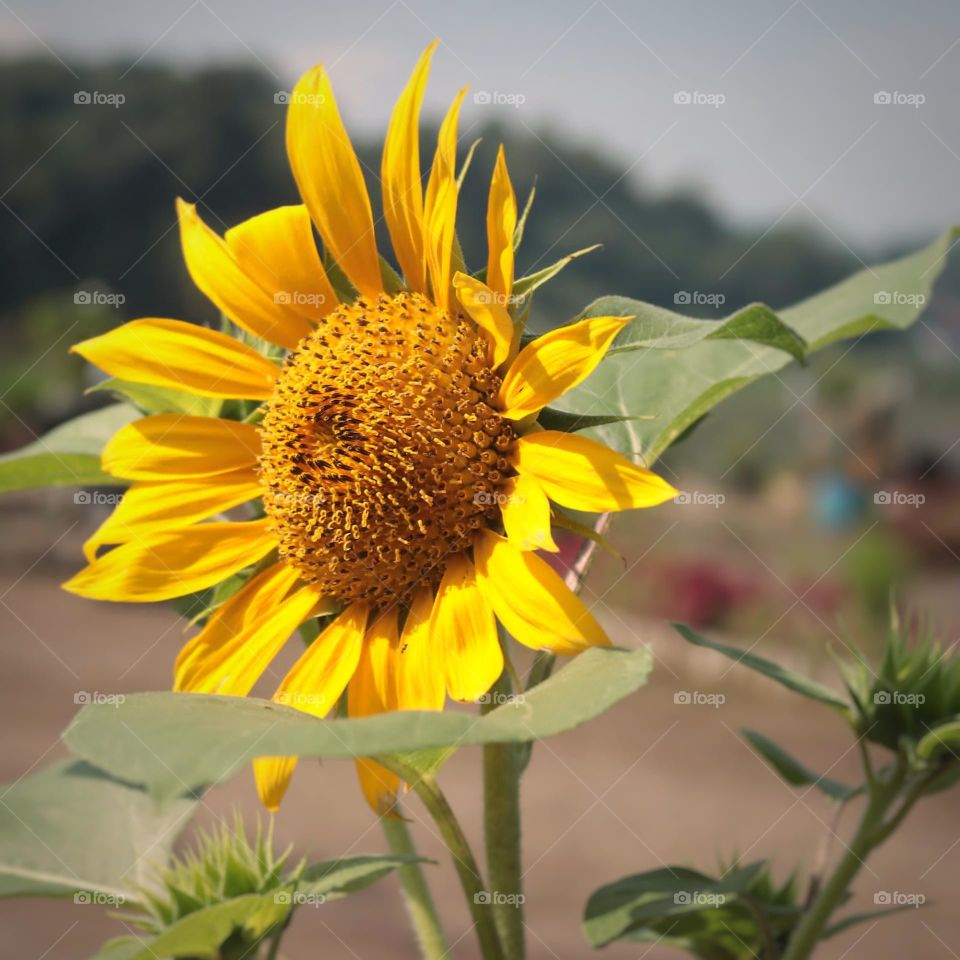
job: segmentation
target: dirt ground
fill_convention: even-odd
[[[651,642],[659,660],[650,685],[591,725],[537,745],[524,784],[527,916],[530,958],[587,958],[592,953],[579,930],[583,906],[592,889],[627,874],[678,862],[713,871],[719,859],[771,857],[779,877],[812,860],[833,818],[821,795],[786,787],[737,736],[741,727],[756,727],[791,750],[811,767],[841,779],[856,776],[856,755],[840,722],[828,711],[786,694],[709,653],[688,648],[669,631],[609,614],[607,626],[617,644]],[[7,783],[65,754],[57,738],[76,710],[76,691],[129,692],[166,687],[182,627],[165,609],[99,604],[71,597],[58,588],[60,546],[40,560],[46,545],[37,545],[27,559],[0,575],[0,718],[5,734],[0,760],[0,780]],[[870,910],[876,892],[922,893],[930,903],[923,909],[866,924],[823,945],[817,957],[927,960],[960,956],[960,916],[956,909],[960,843],[956,794],[932,797],[861,875],[851,910]],[[275,825],[280,842],[313,859],[385,850],[383,835],[361,798],[349,763],[303,763]],[[349,960],[416,957],[394,877],[358,895],[319,907],[301,909],[285,943],[285,956]],[[125,932],[98,907],[51,901],[0,902],[1,954],[19,960],[75,960],[91,956],[105,938]],[[478,955],[455,877],[422,809],[412,799],[406,806],[423,853],[440,861],[427,871],[453,946],[452,957],[468,959]],[[479,848],[479,753],[467,748],[454,757],[441,780],[469,835]],[[207,794],[197,821],[241,808],[251,824],[258,813],[252,778],[247,774]],[[609,959],[678,956],[664,947],[633,944],[608,947]],[[677,691],[720,692],[727,700],[719,707],[676,704]],[[848,836],[849,812],[837,833]]]

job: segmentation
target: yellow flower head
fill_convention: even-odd
[[[419,113],[435,43],[424,52],[394,111],[384,146],[381,179],[384,214],[402,281],[379,256],[365,180],[322,66],[307,72],[290,96],[286,148],[303,203],[262,213],[218,236],[181,200],[178,209],[185,262],[195,283],[238,328],[285,351],[281,366],[240,339],[180,321],[142,318],[73,348],[116,378],[229,400],[254,401],[258,408],[244,420],[171,414],[149,415],[119,430],[102,453],[104,470],[132,483],[121,503],[85,546],[89,565],[65,585],[73,593],[108,601],[159,601],[203,590],[249,568],[253,573],[185,646],[175,664],[175,688],[184,691],[246,696],[299,625],[321,613],[333,617],[280,683],[273,700],[322,717],[346,694],[352,717],[396,709],[441,709],[446,698],[475,701],[497,680],[505,665],[495,620],[521,643],[567,655],[608,640],[592,615],[536,551],[557,549],[551,535],[552,503],[578,510],[601,511],[656,505],[675,494],[665,481],[591,439],[538,428],[535,417],[546,405],[589,375],[627,319],[595,317],[555,330],[517,351],[521,333],[511,313],[517,207],[502,147],[488,191],[486,283],[465,273],[455,235],[458,192],[456,153],[460,93],[444,120],[424,192],[419,153]],[[271,810],[280,804],[297,759],[270,757],[254,765],[261,797]],[[362,786],[375,810],[389,811],[399,787],[394,777],[370,761],[359,761]],[[251,501],[263,503],[257,519],[236,522],[210,519]]]

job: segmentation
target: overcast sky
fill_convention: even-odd
[[[494,115],[531,129],[552,128],[610,151],[629,174],[657,187],[697,184],[724,211],[761,228],[805,218],[843,242],[861,247],[924,236],[960,219],[960,4],[955,0],[743,0],[739,3],[704,0],[485,0],[476,4],[452,0],[271,0],[83,0],[0,0],[0,46],[8,56],[34,51],[66,63],[109,56],[140,64],[229,60],[265,66],[285,90],[298,73],[318,60],[328,64],[348,126],[378,135],[419,50],[435,35],[442,38],[427,99],[428,111],[439,113],[462,83],[477,92],[506,94],[509,101],[484,105],[467,96],[466,122]],[[674,103],[681,92],[700,103]],[[894,102],[874,103],[880,92]]]

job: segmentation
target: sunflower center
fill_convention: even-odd
[[[450,315],[419,294],[402,294],[369,302],[361,298],[328,314],[289,356],[264,414],[261,474],[266,512],[274,524],[282,554],[306,579],[341,601],[367,600],[382,605],[407,601],[415,586],[438,583],[449,555],[468,549],[473,533],[496,518],[496,491],[511,470],[507,455],[515,437],[510,424],[497,413],[493,400],[501,382],[489,366],[478,330],[464,317]]]

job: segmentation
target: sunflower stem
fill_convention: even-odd
[[[489,895],[478,866],[465,835],[445,796],[432,775],[421,773],[395,756],[376,758],[379,763],[405,780],[421,800],[436,824],[452,858],[472,917],[483,960],[505,960],[493,914],[489,907]]]
[[[523,906],[523,875],[521,851],[521,820],[519,795],[522,770],[520,744],[498,743],[483,746],[485,839],[490,888],[488,898],[505,955],[508,960],[523,960],[525,953]],[[481,710],[488,712],[509,697],[513,689],[506,671],[493,687]]]
[[[399,868],[398,873],[408,914],[418,942],[423,960],[444,960],[448,957],[449,949],[429,888],[419,863],[413,862]],[[397,855],[414,857],[417,853],[405,820],[398,818],[382,818],[381,823],[391,852]]]

